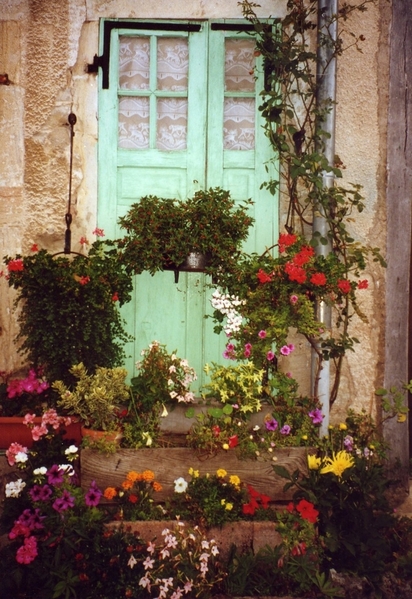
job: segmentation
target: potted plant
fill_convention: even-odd
[[[34,245],[30,254],[25,256],[5,257],[8,284],[17,290],[16,302],[21,308],[19,315],[20,330],[16,340],[20,343],[19,350],[36,370],[40,368],[49,381],[59,379],[70,385],[73,380],[70,374],[70,367],[81,362],[91,372],[98,366],[111,367],[121,365],[124,357],[123,343],[129,339],[123,328],[123,324],[118,307],[130,300],[132,281],[119,258],[119,253],[114,241],[97,239],[90,247],[88,255],[75,253],[68,255],[55,255]],[[97,229],[95,233],[101,236],[103,232]]]
[[[197,191],[194,196],[184,201],[147,196],[141,198],[139,202],[132,205],[127,214],[118,220],[121,226],[127,233],[118,243],[127,271],[138,274],[146,270],[153,274],[158,271],[167,268],[175,270],[204,270],[208,273],[217,276],[219,269],[223,266],[227,270],[239,256],[241,243],[247,238],[249,228],[254,221],[247,210],[252,200],[236,205],[229,192],[219,188]],[[205,256],[206,260],[201,267],[191,265],[192,257],[199,254]]]
[[[81,363],[71,367],[70,372],[78,380],[73,390],[69,389],[62,380],[53,381],[52,387],[59,393],[58,406],[69,414],[78,416],[83,424],[82,433],[87,436],[90,430],[94,432],[99,431],[107,438],[107,433],[114,432],[114,439],[119,432],[121,427],[120,414],[123,406],[129,398],[129,388],[125,382],[127,371],[121,367],[107,368],[99,366],[94,374],[88,374],[85,364]],[[91,433],[91,437],[95,438],[96,434]]]

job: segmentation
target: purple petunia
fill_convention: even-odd
[[[95,481],[92,481],[89,490],[85,496],[85,501],[86,505],[90,507],[94,507],[98,505],[100,501],[100,499],[103,493],[102,492],[97,486]]]
[[[282,435],[286,435],[285,436],[290,434],[291,428],[289,425],[285,424],[281,429],[280,432]]]
[[[48,501],[52,495],[54,493],[49,485],[46,484],[42,486],[38,485],[34,485],[32,489],[29,492],[30,496],[33,501]]]
[[[52,506],[56,511],[60,513],[68,509],[69,508],[74,506],[75,502],[75,498],[66,490],[64,490],[61,496],[56,499],[53,503]]]
[[[316,409],[312,411],[308,414],[311,419],[313,424],[318,424],[322,423],[324,417],[320,409],[316,408]]]
[[[277,430],[278,426],[278,423],[276,419],[273,418],[270,420],[265,421],[265,425],[266,429],[270,431],[274,431]]]
[[[47,475],[48,483],[52,485],[57,486],[61,484],[63,482],[64,478],[64,471],[56,464],[50,467],[46,474]]]

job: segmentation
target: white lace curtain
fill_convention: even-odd
[[[186,149],[188,104],[187,97],[176,97],[172,92],[187,92],[189,56],[187,38],[174,38],[159,37],[157,41],[156,90],[163,93],[156,99],[156,148],[165,151]],[[151,58],[149,37],[128,37],[124,36],[120,38],[119,63],[119,90],[134,90],[148,93],[136,96],[119,96],[119,147],[131,149],[146,149],[150,147],[150,62]],[[230,92],[230,97],[225,97],[224,104],[223,143],[225,149],[238,150],[254,149],[255,131],[255,97],[236,97],[236,92],[254,92],[255,85],[254,72],[255,61],[253,39],[233,39],[227,38],[225,45],[225,91]],[[171,92],[170,96],[164,96],[164,92]]]

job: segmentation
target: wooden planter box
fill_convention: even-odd
[[[232,545],[236,545],[239,552],[251,550],[255,553],[267,546],[273,548],[281,543],[281,537],[276,530],[274,522],[259,522],[239,521],[225,524],[221,527],[214,527],[208,530],[205,535],[209,540],[214,539],[216,542],[220,552],[220,556],[225,559],[229,556]],[[136,521],[132,522],[124,521],[122,522],[112,522],[107,525],[108,529],[117,529],[122,527],[132,532],[136,532],[141,539],[147,542],[152,541],[155,539],[159,542],[163,540],[162,531],[167,528],[173,531],[176,527],[176,521]]]
[[[146,469],[152,470],[157,481],[161,483],[163,491],[156,493],[156,499],[161,502],[174,492],[174,480],[180,477],[190,480],[188,472],[190,466],[202,475],[209,473],[214,474],[218,468],[223,468],[231,475],[238,475],[243,484],[249,483],[259,492],[268,495],[272,500],[281,502],[290,500],[294,490],[283,491],[286,480],[275,474],[272,464],[283,465],[290,471],[296,470],[307,471],[307,458],[308,448],[302,447],[281,448],[274,450],[272,455],[276,460],[240,460],[234,450],[222,451],[212,456],[200,456],[195,450],[184,447],[169,447],[171,448],[141,449],[120,449],[112,454],[106,454],[90,449],[81,450],[81,485],[86,490],[94,479],[103,491],[107,486],[119,486],[129,471],[134,470],[140,472]]]

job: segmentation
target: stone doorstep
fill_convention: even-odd
[[[281,543],[281,536],[276,532],[274,522],[264,521],[260,522],[239,521],[231,523],[227,523],[222,527],[213,527],[206,532],[207,538],[216,540],[221,555],[224,559],[228,557],[232,545],[236,545],[240,550],[244,551],[249,549],[256,553],[266,546],[273,548]],[[162,536],[162,532],[166,527],[173,531],[176,527],[176,520],[170,521],[115,521],[107,524],[106,527],[112,530],[121,528],[123,526],[132,532],[137,532],[142,539],[147,542],[156,539],[161,540]]]

